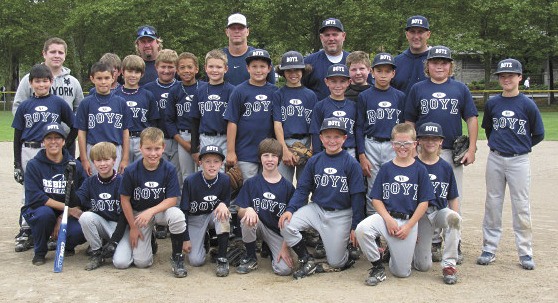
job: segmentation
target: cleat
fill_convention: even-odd
[[[532,270],[535,268],[535,264],[531,256],[527,255],[520,257],[520,263],[523,269],[528,270]]]
[[[15,252],[21,252],[26,251],[30,249],[34,246],[32,234],[30,229],[20,229],[20,230],[17,236],[16,234],[15,241]]]
[[[93,270],[99,267],[104,263],[104,259],[102,255],[102,251],[100,249],[98,250],[92,250],[91,255],[89,261],[84,269],[88,271]]]
[[[176,253],[171,259],[172,271],[173,272],[175,277],[178,278],[182,278],[187,276],[187,272],[185,267],[184,264],[184,254],[180,253]]]
[[[293,273],[293,277],[296,279],[300,279],[313,274],[316,272],[317,266],[313,258],[308,258],[305,260],[303,259],[298,261],[300,265],[298,270],[297,270]]]
[[[248,257],[243,259],[242,259],[236,269],[236,272],[240,274],[246,274],[252,271],[257,269],[258,267],[257,259]]]
[[[32,260],[32,264],[38,266],[45,264],[45,256],[41,256],[35,255],[34,256]]]
[[[489,252],[483,251],[477,260],[477,264],[482,265],[487,265],[494,262],[496,258],[495,259],[495,254]]]
[[[216,276],[219,277],[225,277],[229,275],[229,264],[227,259],[225,258],[217,258]]]
[[[112,258],[112,256],[113,256],[117,246],[117,243],[115,242],[109,242],[103,246],[101,254],[103,258]]]
[[[377,265],[373,265],[373,266],[370,270],[368,278],[365,280],[365,284],[369,286],[375,286],[380,282],[384,281],[386,278],[385,269],[381,262]]]
[[[432,262],[441,262],[442,258],[442,243],[432,243],[432,249],[431,247],[432,257]]]
[[[443,269],[443,280],[445,284],[453,284],[457,283],[457,271],[455,267],[449,266],[444,268]]]

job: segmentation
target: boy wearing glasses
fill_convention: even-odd
[[[389,265],[391,273],[398,277],[408,277],[411,272],[411,266],[417,238],[418,228],[417,223],[427,210],[429,201],[435,199],[427,168],[414,159],[413,154],[416,147],[416,134],[413,126],[406,124],[397,124],[393,129],[391,135],[392,145],[396,155],[393,160],[382,165],[376,178],[369,197],[377,213],[368,217],[358,224],[355,231],[356,238],[363,253],[373,266],[365,282],[366,285],[374,286],[386,279],[384,267],[380,258],[379,248],[376,242],[377,237],[383,236],[386,240],[391,252]]]

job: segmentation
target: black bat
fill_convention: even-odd
[[[65,249],[66,241],[67,223],[68,217],[68,207],[71,197],[71,192],[74,180],[74,175],[76,168],[76,164],[74,160],[70,160],[66,167],[66,174],[65,201],[64,200],[65,205],[61,223],[58,234],[57,246],[55,258],[54,263],[54,272],[57,273],[61,272],[63,267]]]

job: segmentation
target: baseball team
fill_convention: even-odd
[[[69,210],[66,256],[74,254],[77,245],[88,242],[86,271],[97,269],[109,258],[117,269],[151,266],[158,249],[157,240],[169,236],[172,249],[171,266],[174,277],[187,277],[186,260],[191,267],[203,266],[210,259],[216,263],[216,276],[229,276],[230,266],[227,253],[231,239],[242,240],[246,251],[234,271],[244,275],[258,268],[257,249],[270,255],[273,273],[282,276],[292,275],[296,280],[316,273],[347,270],[362,254],[372,265],[364,284],[374,286],[386,279],[385,261],[394,277],[408,277],[412,270],[429,271],[434,261],[441,263],[443,283],[454,284],[458,282],[457,267],[463,260],[461,248],[463,185],[463,167],[475,163],[479,122],[477,109],[467,86],[453,78],[455,64],[449,47],[427,45],[431,34],[429,21],[423,16],[411,16],[404,27],[409,48],[395,57],[388,53],[377,53],[371,61],[367,52],[342,50],[346,34],[340,19],[324,19],[318,31],[323,49],[305,57],[297,51],[286,52],[275,68],[268,51],[248,46],[249,27],[245,16],[236,12],[228,17],[225,32],[229,41],[228,47],[209,51],[204,57],[205,82],[197,78],[200,66],[197,55],[162,48],[163,41],[153,26],[139,26],[135,42],[137,55],[128,55],[122,60],[109,52],[90,68],[90,80],[95,86],[85,98],[80,84],[63,65],[68,45],[60,38],[49,38],[42,49],[44,63],[35,65],[22,79],[14,99],[14,179],[24,187],[15,252],[34,249],[33,265],[45,265],[47,252],[55,249],[67,184],[66,166],[79,152]],[[486,170],[486,194],[482,251],[476,262],[481,266],[494,262],[502,230],[502,210],[506,185],[510,191],[514,230],[520,266],[528,270],[534,269],[529,193],[531,148],[544,139],[544,127],[536,103],[518,90],[523,72],[521,63],[513,58],[499,61],[495,73],[503,92],[486,102],[481,126],[485,131],[490,150]],[[462,123],[466,124],[469,148],[460,161],[453,161],[454,141],[462,135]],[[225,171],[234,166],[240,169],[244,183],[237,194],[231,191],[232,176]],[[209,258],[209,230],[216,240],[215,255]],[[296,144],[306,150],[305,160],[291,148]],[[277,88],[275,73],[284,78],[285,85]],[[309,240],[311,234],[320,235],[316,241]]]

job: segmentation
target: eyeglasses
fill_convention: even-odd
[[[414,141],[392,141],[392,144],[396,147],[400,147],[398,148],[405,147],[410,147],[416,142]]]

